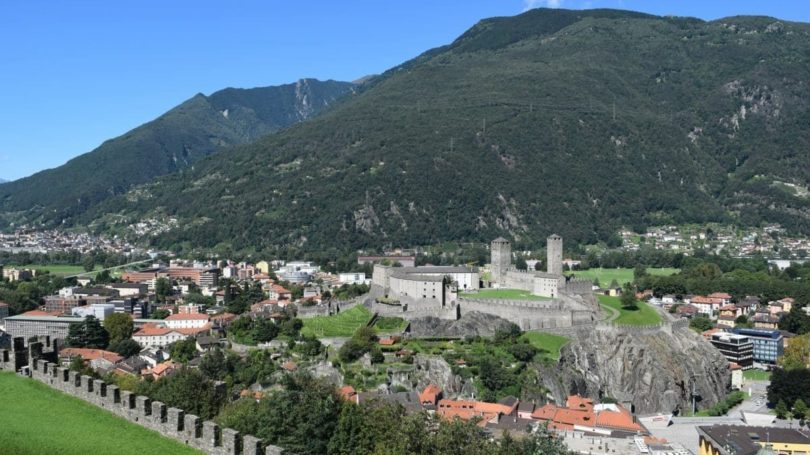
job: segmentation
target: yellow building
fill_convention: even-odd
[[[269,274],[270,270],[270,264],[266,261],[261,261],[257,263],[256,264],[256,268],[260,270],[261,272],[265,274]]]
[[[697,426],[699,438],[699,455],[754,455],[769,454],[792,455],[806,454],[810,453],[810,437],[797,430],[784,428],[770,427],[758,427],[738,425]]]

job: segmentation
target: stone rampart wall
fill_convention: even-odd
[[[41,359],[32,360],[29,366],[32,378],[62,392],[102,408],[133,423],[155,431],[165,436],[212,455],[280,455],[284,450],[276,446],[268,446],[264,449],[260,440],[250,435],[242,435],[237,431],[227,428],[220,428],[215,422],[204,420],[194,415],[186,414],[183,410],[167,406],[163,403],[122,390],[115,386]]]

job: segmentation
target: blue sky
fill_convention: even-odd
[[[371,73],[378,73],[428,49],[448,43],[480,19],[493,16],[514,15],[533,7],[593,8],[604,7],[714,19],[736,14],[763,14],[790,20],[810,22],[810,5],[805,1],[689,0],[668,1],[618,0],[425,0],[393,1],[379,0],[290,2],[278,0],[228,2],[203,0],[78,1],[5,0],[0,7],[0,178],[15,179],[57,165],[141,124],[200,92],[207,94],[225,87],[250,87],[283,84],[308,76],[323,79],[353,80]]]

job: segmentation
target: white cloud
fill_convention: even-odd
[[[562,6],[563,0],[524,0],[524,11],[540,7],[555,8],[559,8]]]

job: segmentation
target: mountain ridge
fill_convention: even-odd
[[[661,17],[614,10],[533,10],[518,16],[481,21],[452,43],[428,51],[369,80],[355,95],[311,120],[230,150],[228,160],[204,159],[184,171],[143,185],[123,196],[116,196],[69,221],[99,230],[127,234],[126,225],[141,218],[177,219],[176,227],[148,239],[151,246],[186,251],[195,247],[272,253],[321,252],[432,244],[448,241],[488,241],[502,234],[528,248],[539,246],[552,231],[577,244],[611,239],[622,226],[642,230],[653,224],[719,222],[755,225],[768,221],[781,223],[791,231],[810,232],[810,200],[788,189],[810,185],[802,170],[810,167],[810,157],[798,152],[810,145],[810,106],[803,95],[810,80],[810,25],[765,18],[737,17],[708,22],[692,18]]]
[[[278,86],[244,89],[228,88],[215,92],[208,96],[199,93],[154,119],[119,136],[105,141],[92,151],[78,156],[55,168],[44,170],[6,185],[0,191],[0,210],[7,212],[26,212],[28,218],[44,217],[52,223],[75,215],[113,195],[124,193],[134,185],[187,168],[199,159],[221,149],[248,142],[310,118],[352,90],[355,85],[345,82],[302,79],[294,83]]]

